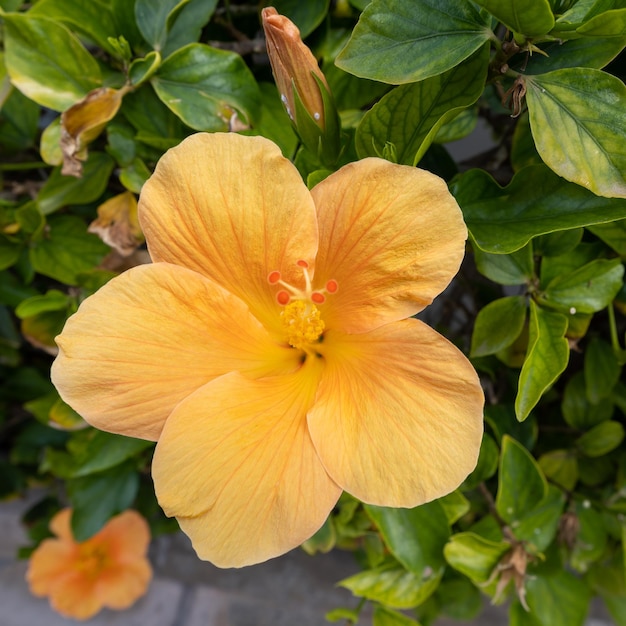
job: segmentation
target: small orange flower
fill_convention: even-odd
[[[475,467],[482,437],[483,394],[476,373],[464,354],[430,327],[413,317],[450,283],[463,258],[467,233],[460,210],[444,181],[429,172],[372,157],[348,164],[309,191],[294,165],[268,139],[225,133],[199,133],[167,152],[142,190],[138,214],[153,262],[121,274],[83,302],[57,339],[59,351],[51,376],[63,399],[96,428],[157,441],[152,470],[157,498],[167,515],[176,517],[200,556],[224,568],[265,561],[299,545],[321,527],[343,489],[364,502],[385,506],[413,507],[453,491]]]
[[[45,539],[31,556],[26,577],[32,593],[36,596],[49,597],[52,608],[63,616],[80,620],[87,620],[105,607],[118,610],[126,609],[145,593],[152,576],[152,570],[146,554],[150,539],[148,524],[138,513],[129,510],[113,518],[94,536],[83,542],[76,542],[73,537],[70,523],[72,511],[64,508],[51,520],[50,529],[57,538]]]

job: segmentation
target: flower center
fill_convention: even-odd
[[[292,347],[306,351],[307,347],[314,343],[319,341],[325,328],[320,312],[316,305],[323,304],[326,300],[326,294],[334,294],[338,289],[338,282],[332,279],[328,281],[322,290],[313,290],[307,262],[301,259],[296,264],[302,269],[305,281],[304,289],[297,288],[282,280],[280,272],[275,270],[268,275],[268,282],[272,285],[278,285],[284,288],[276,292],[276,300],[284,308],[280,315],[282,324],[285,330],[288,342]]]
[[[77,568],[86,576],[92,580],[98,577],[103,569],[108,565],[109,558],[106,550],[103,546],[91,543],[85,543],[79,547],[79,556],[77,564]]]

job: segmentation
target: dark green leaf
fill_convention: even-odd
[[[541,552],[547,549],[554,539],[558,530],[565,501],[565,496],[562,491],[553,485],[548,485],[548,492],[544,498],[534,504],[521,519],[517,520],[511,524],[511,529],[517,539],[524,541],[529,548],[535,551]]]
[[[526,76],[527,93],[526,97],[529,110],[531,127],[538,151],[545,163],[559,175],[587,188],[600,196],[626,198],[626,116],[622,115],[626,107],[626,86],[617,78],[599,70],[578,68],[567,68],[535,76]]]
[[[165,43],[170,25],[178,13],[189,0],[136,0],[135,5],[135,13],[136,23],[144,39],[152,46],[154,50],[161,51]]]
[[[569,183],[555,174],[543,165],[534,165],[525,168],[516,174],[508,187],[500,187],[485,171],[478,169],[471,170],[458,177],[452,182],[451,189],[462,209],[467,225],[478,246],[486,252],[508,253],[523,247],[533,236],[626,218],[626,200],[600,197],[577,185]]]
[[[410,571],[420,577],[425,577],[427,571],[439,573],[443,570],[444,564],[442,549],[449,537],[450,531],[446,515],[439,502],[435,501],[412,509],[395,509],[370,505],[365,505],[365,509],[379,529],[386,544],[393,555]]]
[[[13,89],[1,108],[0,125],[0,148],[7,152],[18,152],[35,147],[35,141],[38,131],[38,127],[41,110],[39,105],[25,96],[20,91]]]
[[[285,15],[291,19],[298,27],[301,33],[301,37],[305,38],[316,28],[321,24],[329,9],[330,0],[308,0],[305,3],[300,0],[273,0],[272,4],[280,14]]]
[[[510,296],[492,301],[480,310],[476,318],[474,329],[472,335],[471,356],[476,357],[494,354],[512,344],[519,336],[524,326],[528,305],[525,296]]]
[[[460,110],[473,104],[483,92],[488,63],[488,46],[483,46],[480,51],[464,62],[444,73],[419,82],[397,87],[387,94],[366,113],[357,129],[355,141],[359,158],[380,155],[386,145],[394,145],[398,164],[416,165],[432,142],[440,127],[455,116]]]
[[[585,351],[584,369],[587,397],[591,403],[596,404],[604,398],[609,397],[621,375],[621,367],[618,362],[612,347],[606,342],[594,336],[589,342]]]
[[[84,164],[82,178],[62,175],[60,167],[55,168],[37,196],[37,205],[42,214],[47,215],[64,206],[89,203],[99,198],[102,194],[107,185],[114,166],[113,160],[106,153],[91,152],[88,159]]]
[[[587,37],[616,38],[622,41],[626,36],[626,7],[606,11],[594,16],[576,29],[576,32]]]
[[[486,9],[513,32],[529,37],[540,37],[547,34],[553,27],[555,22],[550,3],[546,0],[475,0],[478,4]]]
[[[529,341],[527,354],[520,374],[519,383],[515,406],[518,419],[523,422],[544,393],[556,380],[565,369],[569,359],[569,344],[564,335],[567,329],[567,318],[563,315],[546,311],[540,308],[531,299],[530,306]]]
[[[626,38],[589,38],[585,37],[568,41],[551,43],[542,47],[548,56],[533,54],[529,59],[526,70],[526,74],[540,74],[560,69],[572,67],[584,67],[601,69],[616,57],[626,44]]]
[[[493,438],[488,433],[484,433],[481,445],[479,457],[476,468],[465,481],[462,486],[462,489],[470,489],[475,487],[482,482],[492,477],[497,472],[499,457],[499,449]]]
[[[257,83],[241,57],[229,51],[219,50],[203,44],[190,44],[174,53],[165,60],[151,81],[158,96],[168,107],[188,125],[196,130],[213,131],[228,130],[232,116],[236,113],[242,122],[250,123],[259,117],[260,94]]]
[[[618,220],[604,224],[598,224],[588,227],[589,232],[590,231],[614,250],[622,257],[626,257],[626,220]]]
[[[475,263],[481,274],[502,285],[520,285],[530,282],[534,275],[533,245],[528,244],[522,248],[506,255],[500,254],[493,254],[482,251],[477,245],[473,245]]]
[[[456,490],[440,498],[437,501],[441,506],[446,516],[449,526],[455,523],[460,519],[469,511],[471,506],[469,500],[462,494],[460,490]]]
[[[469,1],[461,0],[443,5],[436,0],[373,0],[363,11],[347,45],[338,56],[336,62],[340,68],[358,76],[393,84],[416,82],[442,73],[454,67],[477,50],[493,36],[488,24]]]
[[[33,244],[29,251],[30,260],[35,271],[69,285],[77,284],[79,273],[88,271],[97,265],[110,250],[98,237],[87,232],[86,224],[79,217],[68,215],[50,218],[48,234],[41,240]]]
[[[167,36],[166,44],[162,52],[165,57],[188,44],[198,42],[200,38],[202,31],[210,19],[214,12],[217,5],[217,0],[191,0],[184,5],[176,15]]]
[[[576,248],[581,241],[583,234],[583,228],[575,228],[568,230],[560,231],[538,236],[533,239],[533,250],[536,255],[546,257],[551,257],[560,256],[569,252]],[[546,263],[543,259],[541,268],[543,272]]]
[[[498,490],[496,498],[496,508],[502,519],[511,524],[517,524],[548,495],[548,485],[537,463],[530,453],[520,444],[510,437],[504,436],[502,443],[502,450],[500,462],[500,470],[498,478]]]
[[[31,17],[27,14],[15,14],[4,14],[5,61],[12,83],[31,99],[41,105],[57,111],[63,111],[84,97],[90,91],[102,85],[100,69],[95,60],[72,33],[64,25],[49,19]]]
[[[578,531],[570,557],[570,564],[578,572],[585,573],[591,564],[602,556],[607,546],[607,531],[601,514],[593,508],[588,500],[576,503],[575,513],[578,523]]]
[[[137,86],[150,79],[160,66],[161,60],[160,54],[156,51],[151,51],[143,58],[133,60],[129,67],[128,76],[132,85]]]
[[[527,601],[533,615],[538,618],[543,626],[583,626],[587,615],[591,593],[587,583],[566,571],[562,570],[552,576],[530,576],[526,578]]]
[[[129,465],[120,465],[109,471],[69,480],[67,484],[68,493],[73,509],[71,524],[75,539],[80,542],[86,540],[98,532],[111,517],[123,511],[131,506],[136,496],[139,484],[139,477],[135,469]]]
[[[563,417],[569,425],[578,430],[586,430],[596,425],[605,420],[610,419],[613,413],[613,405],[610,398],[601,399],[598,403],[593,404],[589,401],[586,390],[586,384],[583,373],[579,371],[569,380],[565,388],[563,397],[562,408]]]

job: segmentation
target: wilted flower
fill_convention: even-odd
[[[62,397],[89,422],[100,429],[158,441],[152,471],[158,500],[167,514],[176,517],[200,556],[220,566],[240,566],[266,560],[299,545],[321,527],[343,489],[367,503],[410,508],[453,491],[475,466],[481,441],[483,396],[475,371],[460,351],[426,324],[410,317],[428,305],[450,282],[462,260],[467,232],[459,208],[442,180],[428,172],[371,158],[347,165],[308,191],[296,169],[266,138],[216,133],[193,135],[166,153],[141,191],[139,217],[154,264],[130,269],[84,301],[57,340],[60,350],[51,375]]]
[[[146,592],[152,575],[151,566],[146,556],[150,535],[147,523],[138,513],[129,510],[113,518],[94,536],[83,542],[76,542],[72,534],[70,522],[72,513],[71,509],[63,509],[51,520],[50,529],[57,538],[45,539],[31,556],[26,577],[32,593],[37,596],[48,596],[53,609],[66,617],[82,620],[88,619],[105,607],[119,610],[128,608]]]

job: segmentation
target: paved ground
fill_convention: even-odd
[[[148,594],[130,609],[123,612],[104,611],[85,623],[89,626],[323,626],[329,624],[323,619],[326,612],[339,606],[354,606],[355,602],[348,591],[333,586],[337,581],[359,570],[348,554],[339,553],[310,558],[297,550],[283,557],[258,566],[237,570],[221,570],[197,559],[185,536],[177,535],[158,539],[151,548],[155,575]],[[0,503],[0,626],[64,626],[77,625],[75,621],[62,618],[50,609],[46,600],[31,597],[24,579],[26,564],[15,560],[16,547],[28,543],[18,521],[23,502]],[[503,611],[487,605],[485,612],[472,626],[506,626],[507,620]],[[587,626],[610,626],[609,622],[600,616],[589,619]],[[436,626],[460,626],[467,623],[442,619]],[[363,619],[363,626],[370,626],[371,620]]]

